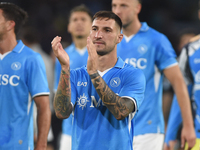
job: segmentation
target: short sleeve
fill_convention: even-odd
[[[32,97],[34,97],[40,95],[49,95],[49,91],[47,78],[46,74],[45,65],[43,60],[40,54],[36,53],[37,54],[34,54],[29,58],[25,61],[27,61],[26,65],[26,69],[28,73],[27,74],[27,83],[29,91],[30,92]]]
[[[73,104],[74,106],[75,104],[77,95],[76,84],[75,86],[76,80],[76,71],[72,69],[71,71],[70,69],[70,78],[71,92],[71,101]]]
[[[138,69],[136,69],[132,71],[125,72],[123,76],[123,85],[121,90],[120,91],[119,96],[124,97],[130,97],[134,99],[136,103],[137,107],[137,111],[138,110],[143,101],[144,97],[145,88],[146,82],[145,77],[142,71]]]
[[[176,60],[176,55],[174,50],[170,42],[165,35],[161,34],[161,35],[158,40],[155,51],[156,59],[156,65],[158,66],[159,70],[163,70],[167,68],[176,64],[178,64]]]

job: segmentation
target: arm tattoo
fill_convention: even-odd
[[[98,73],[93,73],[95,74],[90,75],[90,77],[95,88],[102,101],[115,117],[117,119],[123,119],[129,115],[129,113],[133,111],[135,107],[133,101],[127,98],[123,98],[115,94],[108,86],[102,78]]]
[[[70,70],[67,71],[69,72],[66,72],[62,70],[61,72],[60,79],[56,94],[54,100],[54,107],[57,117],[63,119],[69,117],[70,114],[72,110],[71,100],[70,77]]]

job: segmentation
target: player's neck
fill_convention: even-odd
[[[99,57],[98,61],[99,59],[98,66],[98,70],[102,72],[110,68],[114,67],[117,61],[117,58],[116,51],[114,50],[108,54],[103,56],[99,56]]]
[[[76,48],[78,49],[82,49],[86,47],[87,43],[87,36],[86,38],[84,37],[85,38],[81,38],[77,39],[79,38],[74,38],[73,41],[75,45]]]
[[[132,35],[137,33],[140,29],[141,28],[141,24],[139,20],[134,22],[133,22],[129,25],[125,27],[123,27],[123,34],[127,36],[128,37]]]
[[[12,51],[17,44],[17,41],[15,36],[4,36],[2,40],[0,40],[0,53],[3,54],[7,52]]]
[[[195,36],[189,40],[189,42],[193,42],[200,39],[200,34],[199,34]]]

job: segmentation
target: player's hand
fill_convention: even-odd
[[[189,150],[195,145],[196,141],[196,137],[194,129],[194,127],[189,127],[191,128],[188,127],[184,127],[183,125],[181,136],[181,147],[182,149],[185,145],[186,140],[188,144],[188,150]]]
[[[98,56],[96,50],[96,48],[92,41],[90,37],[88,37],[87,40],[87,44],[88,56],[87,67],[87,71],[89,75],[93,74],[97,72],[98,62]]]
[[[52,40],[52,41],[51,43],[53,51],[55,55],[58,59],[61,65],[62,69],[63,69],[63,68],[68,70],[69,68],[69,57],[68,55],[63,48],[61,44],[61,37],[57,36]]]
[[[165,142],[164,145],[164,150],[174,150],[175,146],[177,142],[176,140],[172,141],[169,141],[169,147]]]

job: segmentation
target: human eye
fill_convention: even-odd
[[[122,8],[126,8],[128,6],[124,4],[121,5]]]
[[[112,4],[112,9],[113,9],[117,6],[115,4]]]
[[[97,28],[96,27],[92,27],[93,32],[94,31],[97,31]]]
[[[105,28],[105,32],[111,32],[111,29],[109,28]]]
[[[80,19],[84,22],[85,20],[86,22],[86,18],[85,18]]]
[[[77,18],[73,18],[72,21],[73,22],[77,22],[78,19]]]

